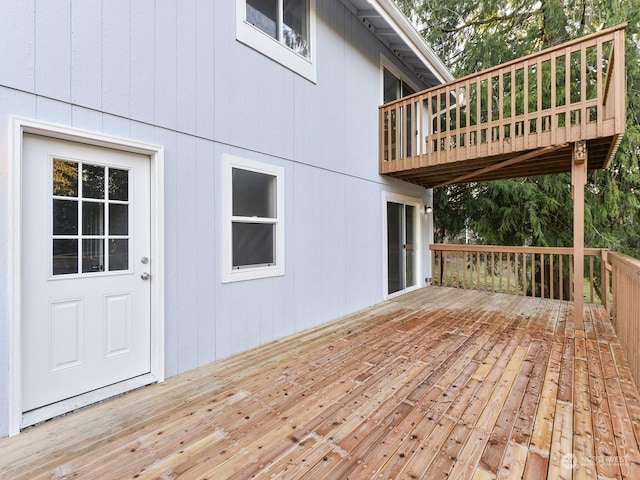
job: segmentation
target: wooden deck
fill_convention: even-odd
[[[585,331],[572,329],[572,305],[562,301],[429,286],[323,326],[262,347],[24,431],[16,437],[0,440],[0,479],[52,478],[139,479],[351,479],[526,478],[533,479],[640,478],[640,398],[604,308],[591,305],[585,308]]]

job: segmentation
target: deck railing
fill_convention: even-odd
[[[543,51],[413,95],[382,106],[379,111],[380,173],[391,173],[452,162],[502,155],[584,140],[613,136],[624,131],[624,99],[624,24]]]
[[[433,284],[435,285],[528,296],[569,300],[573,300],[573,248],[516,247],[500,246],[437,244],[430,246],[432,252]],[[606,265],[606,249],[585,248],[585,299],[591,303],[600,303],[608,308],[609,296],[603,293],[601,286],[609,284],[609,272]]]
[[[636,385],[640,385],[640,260],[622,254],[609,252],[607,256],[607,260],[611,266],[612,274],[613,299],[612,306],[612,319],[618,338],[627,357]]]
[[[509,247],[505,246],[436,244],[431,246],[434,285],[500,293],[567,300],[573,300],[573,248]],[[599,303],[611,312],[612,322],[631,369],[636,385],[640,384],[640,260],[605,249],[585,248],[584,299],[590,303]]]

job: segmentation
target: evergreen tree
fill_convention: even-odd
[[[590,172],[585,197],[585,241],[588,246],[611,248],[640,258],[640,168],[640,2],[636,0],[577,0],[569,2],[562,0],[459,0],[452,2],[429,0],[395,0],[420,29],[428,42],[458,77],[479,71],[575,38],[626,22],[627,104],[627,132],[609,169]],[[436,241],[450,241],[460,237],[468,226],[479,238],[479,242],[506,245],[572,246],[573,215],[569,174],[538,177],[453,186],[437,189],[434,194]]]

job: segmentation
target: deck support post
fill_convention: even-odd
[[[584,193],[587,177],[587,149],[586,142],[584,141],[575,142],[573,147],[571,168],[572,176],[573,216],[574,283],[573,287],[574,313],[574,329],[583,329],[584,300],[583,296],[584,274]]]

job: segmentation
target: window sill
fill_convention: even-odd
[[[280,276],[284,276],[284,266],[266,266],[263,267],[235,269],[224,272],[222,283],[230,283],[240,281],[245,281]]]

